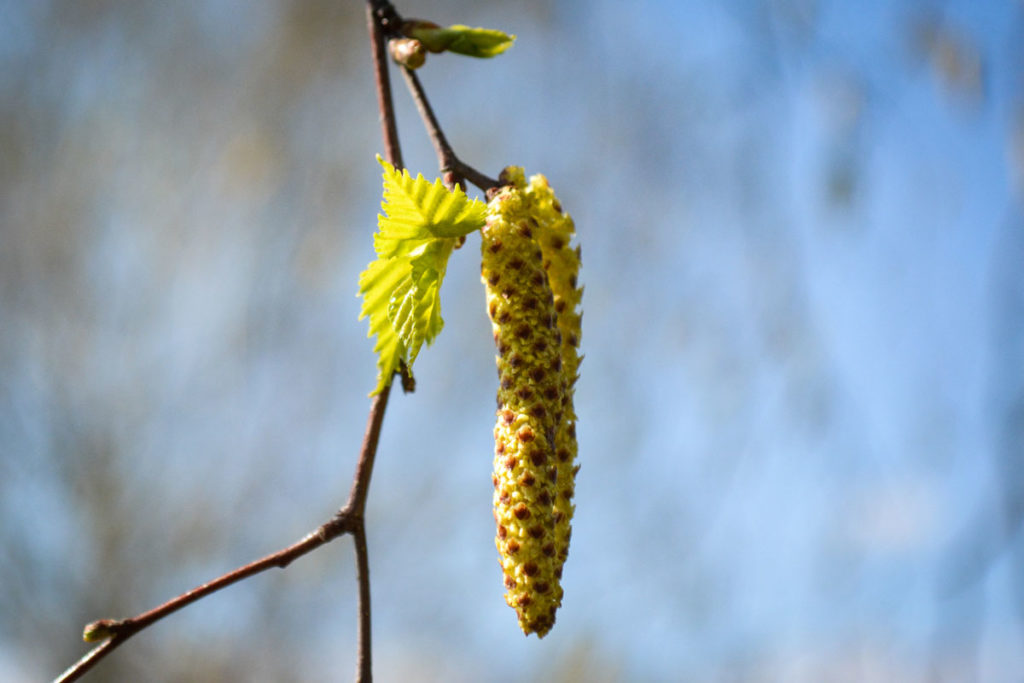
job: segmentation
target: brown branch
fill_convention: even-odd
[[[369,564],[365,524],[360,523],[353,533],[353,537],[356,559],[359,609],[356,681],[360,683],[369,683],[372,679],[372,635],[371,622]]]
[[[211,594],[249,577],[275,567],[284,568],[296,559],[346,533],[351,533],[354,538],[357,568],[359,625],[356,680],[360,683],[371,683],[372,676],[370,585],[365,523],[365,507],[382,424],[390,392],[390,384],[377,395],[372,403],[349,498],[343,508],[330,520],[289,547],[234,570],[178,596],[155,608],[131,618],[122,620],[103,619],[87,625],[85,631],[91,641],[106,639],[56,678],[57,683],[68,683],[80,679],[98,663],[135,634],[171,614]],[[385,150],[390,163],[402,168],[401,153],[398,139],[384,47],[384,37],[388,24],[394,27],[399,19],[390,4],[369,0],[367,4],[368,25],[373,49],[377,91]],[[403,387],[409,388],[403,376]]]
[[[372,682],[372,657],[370,585],[365,525],[365,507],[383,419],[391,388],[390,383],[377,395],[371,408],[364,440],[348,502],[335,519],[347,518],[351,520],[356,554],[358,591],[358,609],[357,682],[364,683]]]
[[[387,160],[396,168],[404,168],[398,137],[396,119],[394,112],[388,67],[388,60],[386,46],[386,31],[395,32],[401,20],[390,3],[371,0],[367,4],[367,20],[373,54],[374,68],[379,114],[382,127],[382,134]]]
[[[403,67],[402,71],[411,94],[429,135],[442,168],[447,168],[456,160],[456,156],[441,128],[436,116],[417,75],[413,70]]]
[[[121,620],[104,619],[89,624],[85,630],[110,638],[90,652],[56,679],[61,682],[77,680],[101,659],[136,633],[167,616],[204,597],[251,576],[275,567],[284,568],[293,561],[345,533],[353,531],[356,516],[342,512],[291,546],[232,571],[178,596],[155,608],[129,619]],[[361,454],[361,460],[366,456]]]

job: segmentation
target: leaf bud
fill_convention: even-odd
[[[426,50],[422,42],[414,38],[394,38],[389,41],[389,51],[393,60],[397,63],[412,70],[418,69],[425,63],[426,57]]]

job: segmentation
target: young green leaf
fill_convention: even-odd
[[[406,277],[410,268],[408,262],[402,259],[377,259],[364,270],[359,279],[360,293],[364,299],[359,319],[369,316],[369,326],[368,337],[377,336],[373,351],[377,353],[378,379],[377,385],[371,395],[377,394],[390,383],[394,373],[399,367],[404,355],[404,348],[397,335],[387,314],[388,306],[394,291]]]
[[[469,199],[461,188],[456,187],[454,191],[448,191],[438,177],[431,185],[420,173],[414,180],[407,170],[397,170],[389,163],[378,156],[378,160],[384,169],[384,192],[382,207],[385,214],[378,217],[379,232],[375,237],[375,249],[379,257],[389,257],[399,252],[410,250],[421,245],[431,238],[444,237],[460,237],[479,229],[485,223],[486,205],[479,200]]]
[[[481,228],[485,221],[486,205],[478,200],[470,200],[461,189],[449,192],[439,179],[430,184],[420,174],[414,180],[406,170],[399,171],[378,156],[383,169],[384,185],[383,214],[378,217],[378,231],[373,238],[378,259],[369,265],[359,278],[359,293],[364,299],[359,319],[370,317],[369,336],[377,336],[374,350],[378,355],[378,381],[374,395],[388,385],[402,362],[410,369],[424,343],[431,344],[443,327],[439,294],[448,259],[458,238]]]
[[[479,28],[473,28],[462,25],[454,25],[442,30],[447,34],[449,51],[468,56],[480,58],[490,58],[502,53],[508,49],[514,42],[516,36],[507,34],[499,30]]]
[[[410,367],[415,360],[423,343],[431,343],[441,331],[443,323],[440,313],[440,286],[446,271],[447,261],[454,247],[455,239],[435,239],[417,256],[410,260],[411,269],[406,279],[396,289],[388,306],[388,317],[400,341],[407,350],[408,356],[405,360]]]
[[[447,51],[478,58],[490,58],[502,53],[512,45],[516,37],[495,29],[475,28],[463,25],[454,25],[447,27],[440,27],[433,23],[419,20],[409,20],[403,27],[403,32],[406,36],[418,39],[429,51],[437,53]]]

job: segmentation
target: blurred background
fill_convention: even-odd
[[[418,391],[391,396],[368,506],[376,673],[379,681],[1024,681],[1024,2],[899,0],[706,0],[690,2],[404,2],[396,5],[405,16],[504,29],[519,36],[512,50],[491,62],[432,55],[420,75],[461,158],[493,176],[508,163],[545,173],[576,222],[584,256],[584,361],[577,393],[581,466],[573,543],[557,625],[546,639],[524,638],[503,599],[490,506],[495,373],[475,236],[452,258],[442,299],[447,329],[417,362]],[[355,294],[357,275],[369,261],[380,198],[380,137],[363,3],[344,1],[0,0],[0,680],[50,680],[86,651],[80,630],[91,619],[134,615],[221,573],[298,540],[346,500],[376,370]],[[89,681],[350,681],[355,665],[356,589],[351,541],[343,538],[292,565],[234,586],[150,628],[100,664]],[[412,172],[436,176],[436,161],[400,77],[394,84],[405,160]]]

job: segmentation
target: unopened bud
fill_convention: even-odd
[[[389,41],[389,49],[392,59],[399,64],[413,70],[417,69],[425,64],[426,56],[426,50],[422,42],[413,38],[396,38]]]
[[[83,640],[86,642],[96,642],[110,638],[116,635],[116,629],[120,622],[112,619],[102,619],[90,623],[83,629]]]

